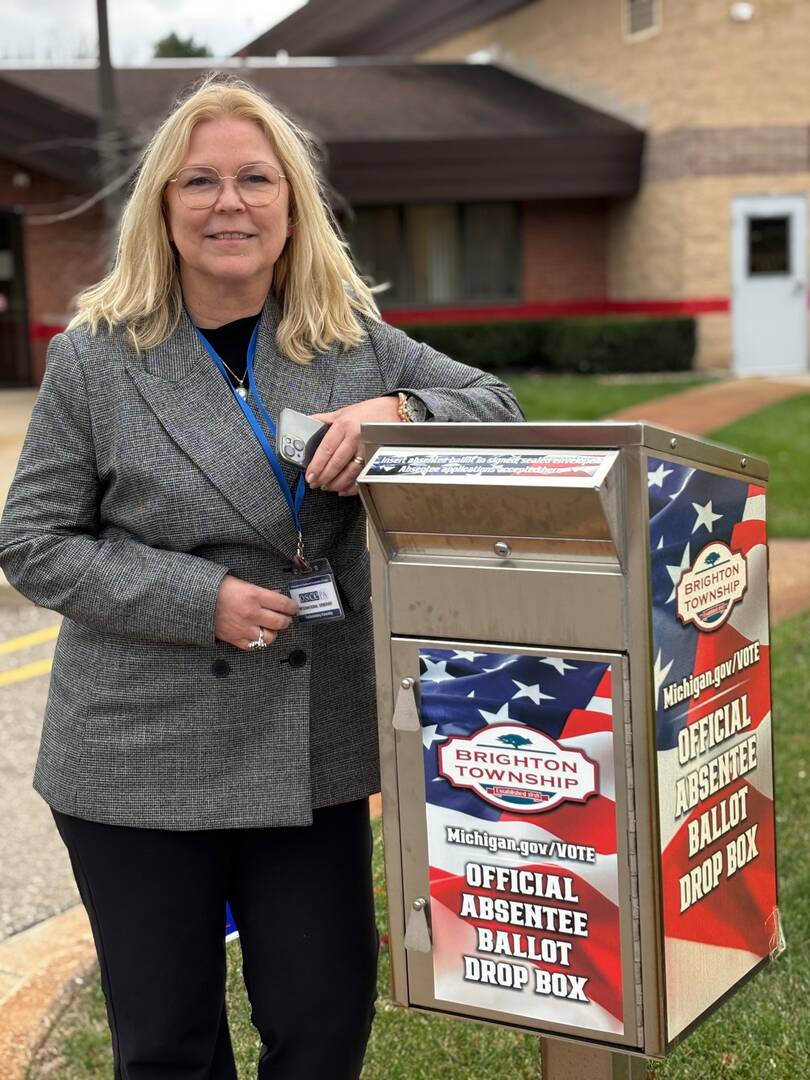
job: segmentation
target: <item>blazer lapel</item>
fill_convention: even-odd
[[[300,365],[290,360],[281,353],[276,343],[276,332],[282,314],[275,297],[269,296],[263,312],[258,335],[255,368],[256,384],[267,411],[276,424],[282,408],[289,407],[307,414],[328,411],[335,375],[335,364],[338,360],[339,346],[334,346],[326,352],[317,354],[308,365]]]
[[[289,556],[295,551],[296,535],[291,513],[267,458],[227,384],[203,346],[185,311],[176,330],[164,343],[142,354],[141,363],[129,362],[126,367],[140,393],[171,438],[208,477],[237,512],[269,543]],[[329,362],[303,367],[281,356],[274,341],[280,314],[276,301],[269,297],[261,317],[255,361],[256,382],[267,410],[275,422],[281,407],[287,405],[309,413],[326,409],[335,372]],[[297,481],[297,472],[284,468],[292,487]],[[327,355],[316,358],[326,362]],[[254,414],[259,411],[252,402]]]

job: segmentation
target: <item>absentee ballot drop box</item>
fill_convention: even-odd
[[[369,519],[381,744],[384,830],[394,996],[403,1005],[520,1027],[621,1052],[658,1057],[779,949],[781,937],[776,898],[768,627],[765,464],[704,442],[643,424],[369,425],[364,428],[367,461],[359,485]]]

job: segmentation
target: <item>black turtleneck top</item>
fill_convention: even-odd
[[[208,341],[224,362],[239,379],[246,378],[247,351],[253,331],[260,316],[260,312],[255,315],[235,320],[213,329],[197,328]],[[231,378],[232,385],[237,386],[236,382]]]

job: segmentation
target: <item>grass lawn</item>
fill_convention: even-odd
[[[806,728],[806,699],[810,678],[810,612],[775,628],[773,639],[778,843],[781,905],[788,947],[787,952],[754,979],[673,1053],[667,1062],[650,1066],[656,1080],[797,1080],[810,1076],[810,1026],[805,1015],[810,994],[810,853],[806,839],[810,808],[810,749]],[[378,1011],[363,1076],[367,1080],[500,1080],[507,1073],[511,1080],[538,1080],[536,1038],[482,1025],[403,1011],[390,1001],[388,955],[383,951],[380,967]],[[110,1080],[112,1061],[100,989],[94,977],[74,998],[31,1069],[28,1080]],[[239,950],[236,942],[229,947],[229,1001],[233,1036],[242,1080],[254,1077],[257,1046],[239,976]],[[375,867],[379,925],[382,933],[387,928],[378,821]]]
[[[636,382],[608,378],[604,379],[588,377],[520,375],[516,374],[505,378],[513,389],[528,419],[539,421],[583,421],[600,419],[617,410],[647,401],[660,396],[681,391],[702,381],[698,378],[691,380],[669,378],[665,375]]]
[[[763,457],[769,461],[768,510],[769,534],[773,537],[810,537],[810,393],[765,408],[749,417],[711,432],[709,438],[755,456]]]

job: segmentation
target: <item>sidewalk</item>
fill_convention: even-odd
[[[92,939],[83,908],[76,905],[0,942],[0,1076],[5,1080],[23,1080],[29,1063],[72,991],[73,985],[95,966]],[[804,376],[789,380],[744,379],[701,386],[616,413],[611,420],[641,420],[698,435],[797,394],[810,393],[810,377]],[[772,541],[770,575],[772,620],[776,623],[810,606],[810,540]],[[27,391],[0,391],[0,505],[4,503],[36,392]],[[0,604],[25,603],[0,579]],[[371,800],[373,815],[380,812],[379,796]]]
[[[712,383],[655,399],[617,412],[611,416],[611,420],[642,420],[652,424],[695,435],[701,435],[733,422],[768,406],[798,395],[810,392],[810,374],[782,379],[749,378]]]
[[[32,389],[0,390],[0,507],[4,506],[20,452],[37,392]],[[0,569],[0,605],[15,604],[20,602],[16,593],[8,588],[3,574]]]
[[[0,390],[0,506],[4,505],[20,452],[37,392],[31,388],[18,390]]]

